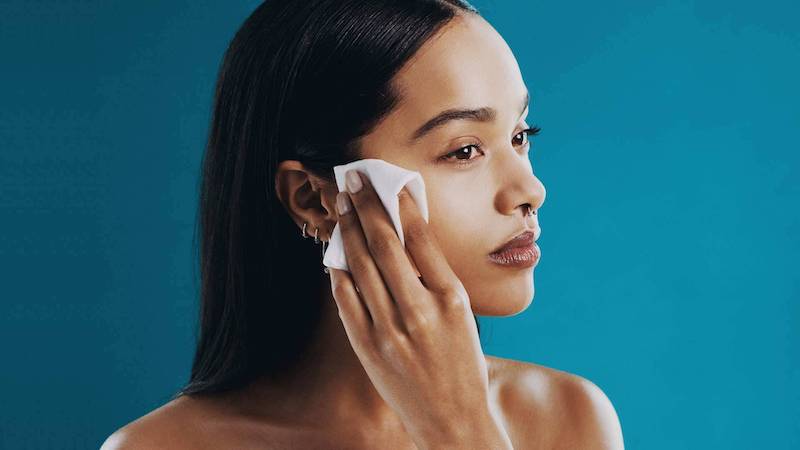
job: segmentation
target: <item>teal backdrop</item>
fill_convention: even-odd
[[[486,353],[541,364],[587,377],[604,390],[617,409],[628,449],[800,449],[800,295],[798,291],[800,119],[800,9],[796,1],[474,1],[513,48],[533,97],[530,119],[543,128],[531,154],[534,170],[548,190],[540,215],[542,259],[535,271],[535,297],[529,309],[512,317],[480,319]],[[234,32],[259,1],[88,2],[7,0],[0,3],[0,277],[2,281],[0,323],[1,372],[0,445],[3,449],[96,449],[113,430],[163,404],[188,377],[195,338],[198,293],[192,247],[199,164],[207,130],[216,69]]]

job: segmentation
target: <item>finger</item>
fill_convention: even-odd
[[[436,239],[420,211],[415,201],[405,187],[399,194],[399,207],[406,247],[422,278],[423,285],[432,292],[443,293],[452,288],[458,279],[446,259]]]
[[[348,338],[353,346],[363,346],[366,338],[365,331],[371,327],[372,320],[367,309],[355,288],[355,285],[351,276],[347,271],[337,269],[329,268],[331,283],[331,289],[337,308],[339,316],[344,326]]]
[[[364,176],[359,173],[364,187],[354,194],[350,194],[365,236],[368,248],[392,296],[398,304],[402,299],[419,296],[424,287],[417,276],[416,272],[398,235],[390,216],[368,177]],[[382,199],[388,203],[399,201],[396,197]]]
[[[385,330],[389,328],[404,330],[393,299],[369,250],[362,228],[358,214],[354,207],[349,212],[339,215],[339,223],[344,244],[345,257],[350,270],[351,276],[360,292],[361,298],[372,319],[372,327],[377,330]],[[339,196],[349,196],[348,192],[339,192]]]

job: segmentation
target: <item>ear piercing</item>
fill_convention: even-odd
[[[319,228],[315,227],[314,243],[317,244],[322,242],[322,258],[324,259],[325,250],[327,245],[326,241],[321,241],[318,237]],[[304,222],[302,230],[302,237],[307,238],[312,237],[306,233],[307,222]],[[329,274],[329,270],[328,266],[323,268],[323,273]]]

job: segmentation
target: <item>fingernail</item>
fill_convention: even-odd
[[[346,174],[346,185],[349,192],[355,193],[361,190],[362,186],[362,182],[356,169],[350,169]]]
[[[346,192],[339,192],[337,195],[337,209],[339,214],[342,215],[347,214],[351,209],[351,205],[350,200]]]

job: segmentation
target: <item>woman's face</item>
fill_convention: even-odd
[[[395,77],[394,82],[401,92],[401,103],[369,134],[362,138],[362,158],[378,158],[420,173],[425,183],[429,208],[429,224],[449,263],[469,293],[473,312],[479,315],[502,316],[517,314],[525,309],[533,297],[533,268],[516,268],[498,265],[487,258],[490,253],[526,228],[538,228],[537,216],[526,217],[527,203],[537,210],[545,200],[545,187],[534,175],[529,159],[529,150],[533,144],[522,131],[527,128],[528,92],[515,59],[505,41],[485,20],[477,16],[467,15],[456,18],[423,46]],[[484,107],[496,110],[495,118],[483,121],[466,119],[448,121],[415,139],[413,135],[420,126],[444,110],[453,109],[477,109]]]

